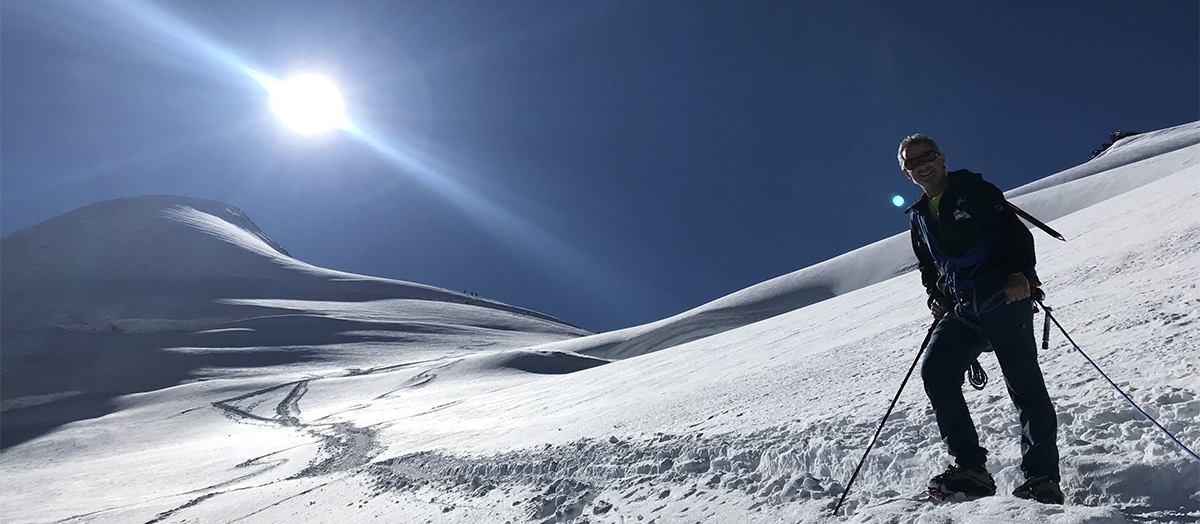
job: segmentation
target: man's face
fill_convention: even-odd
[[[917,142],[909,145],[904,151],[904,172],[909,179],[924,189],[926,193],[935,196],[941,193],[947,183],[945,157],[939,152],[931,149],[929,145]]]

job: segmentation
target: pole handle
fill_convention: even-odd
[[[1043,304],[1042,307],[1045,313],[1043,330],[1042,349],[1045,350],[1049,349],[1049,340],[1051,323],[1050,318],[1050,314],[1051,308]]]

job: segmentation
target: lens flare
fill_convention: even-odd
[[[896,207],[903,207],[906,202],[904,197],[900,195],[894,195],[892,198],[892,204]]]

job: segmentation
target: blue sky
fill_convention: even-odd
[[[362,1],[52,2],[13,0],[0,5],[0,229],[6,234],[95,201],[146,194],[181,194],[216,199],[238,206],[295,257],[320,266],[468,291],[553,315],[596,332],[653,321],[905,230],[908,224],[890,198],[920,194],[898,171],[894,151],[900,138],[917,131],[938,139],[952,168],[969,168],[1007,190],[1081,163],[1115,130],[1151,131],[1200,119],[1200,6],[1195,2],[1007,2],[961,7],[956,2],[748,2]],[[370,134],[372,144],[344,132],[306,138],[284,132],[266,109],[266,94],[244,71],[245,67],[280,77],[306,69],[328,74],[341,84],[352,118]]]

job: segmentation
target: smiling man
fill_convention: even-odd
[[[911,217],[911,238],[928,298],[927,303],[936,321],[922,366],[923,384],[933,407],[940,434],[956,463],[930,481],[929,490],[937,497],[959,492],[973,497],[994,495],[996,485],[986,466],[987,449],[982,448],[962,392],[965,371],[985,351],[993,351],[1001,367],[1010,397],[1019,412],[1022,460],[1021,468],[1027,480],[1013,492],[1014,496],[1054,504],[1063,504],[1064,497],[1059,486],[1059,456],[1056,444],[1056,416],[1039,367],[1033,330],[1033,303],[1029,298],[1037,284],[1033,237],[1007,204],[1001,191],[978,174],[965,170],[946,172],[946,158],[934,140],[921,134],[906,137],[899,146],[898,160],[906,176],[924,190],[924,195],[908,209]]]

